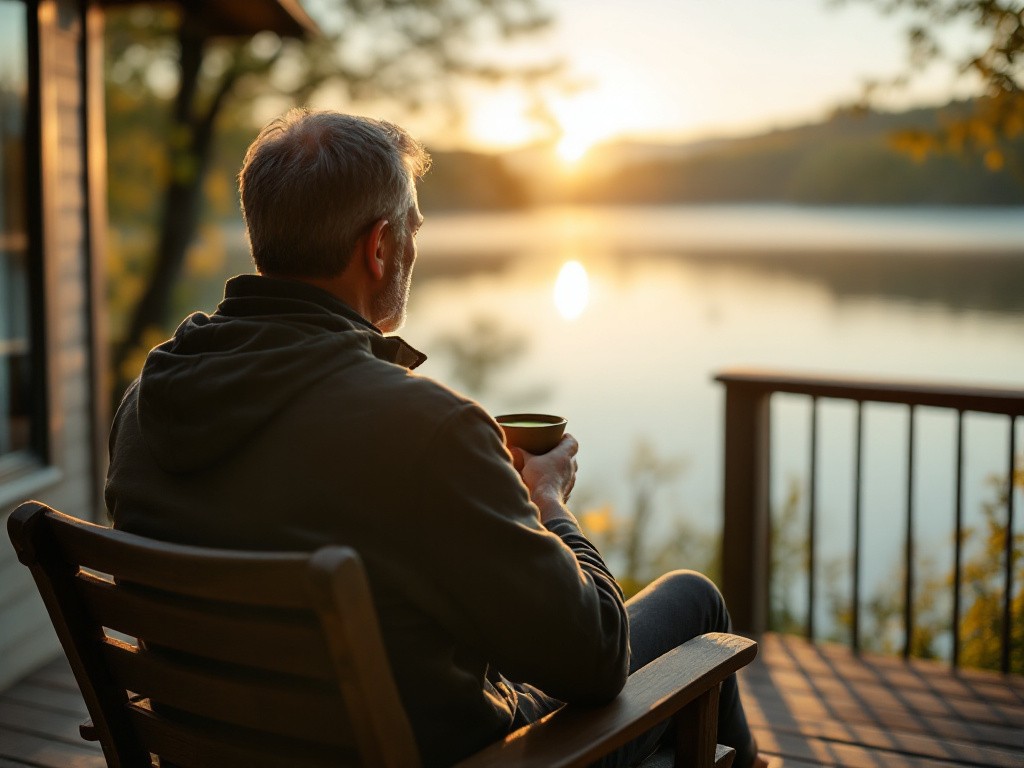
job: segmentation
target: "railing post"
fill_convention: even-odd
[[[1015,591],[1013,535],[1017,513],[1012,482],[1016,468],[1016,419],[1024,417],[1024,390],[900,381],[878,381],[816,376],[744,369],[718,371],[714,379],[725,386],[724,472],[721,586],[737,631],[757,635],[769,629],[771,580],[770,397],[775,393],[852,400],[857,403],[853,576],[853,649],[860,648],[860,623],[859,619],[862,528],[863,403],[897,403],[909,406],[906,542],[907,575],[904,590],[905,653],[910,653],[914,632],[914,572],[915,407],[951,409],[958,413],[956,460],[956,547],[954,555],[953,667],[961,662],[962,646],[963,554],[964,412],[1000,414],[1010,417],[1009,476],[1011,480],[1007,510],[1007,534],[1003,563],[1005,588],[1002,596],[1001,667],[1004,672],[1011,667]],[[814,499],[815,467],[812,460],[811,492]],[[818,430],[812,426],[812,456]],[[815,594],[809,602],[813,612]]]
[[[769,510],[770,392],[764,388],[730,380],[727,376],[716,378],[725,385],[724,476],[723,498],[724,514],[722,537],[722,588],[736,631],[757,635],[768,629],[769,590],[768,583],[770,573],[769,546],[770,525]]]

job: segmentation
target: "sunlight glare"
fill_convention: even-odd
[[[556,146],[556,152],[562,161],[568,164],[577,163],[594,145],[608,140],[623,131],[625,126],[621,117],[613,105],[608,102],[605,92],[589,91],[569,98],[552,100],[550,107],[561,130],[561,137]]]
[[[573,320],[579,317],[587,306],[589,299],[589,280],[586,270],[580,262],[571,259],[563,265],[556,280],[554,290],[554,302],[559,313],[567,320]]]
[[[467,131],[471,141],[490,150],[506,150],[522,145],[535,138],[535,128],[525,116],[526,106],[521,94],[509,91],[497,91],[484,95],[478,96],[468,117]]]
[[[556,147],[556,152],[561,160],[568,164],[574,164],[583,158],[592,146],[592,142],[581,136],[566,134],[559,141]]]

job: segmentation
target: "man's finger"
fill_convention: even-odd
[[[513,465],[516,471],[521,471],[525,463],[525,459],[524,452],[520,449],[516,447],[510,448],[513,461]]]

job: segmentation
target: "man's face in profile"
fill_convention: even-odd
[[[418,199],[415,183],[410,179],[411,204],[406,213],[404,226],[393,228],[394,240],[394,251],[388,263],[384,286],[375,299],[374,308],[374,322],[383,331],[388,333],[397,331],[405,324],[413,267],[417,256],[416,235],[423,222],[423,217],[418,208]]]

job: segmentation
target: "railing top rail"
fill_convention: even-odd
[[[747,390],[766,394],[777,392],[862,401],[897,403],[1018,416],[1024,415],[1024,389],[998,388],[959,384],[943,384],[908,381],[798,374],[762,369],[737,369],[720,370],[713,378],[729,387],[741,387]]]

